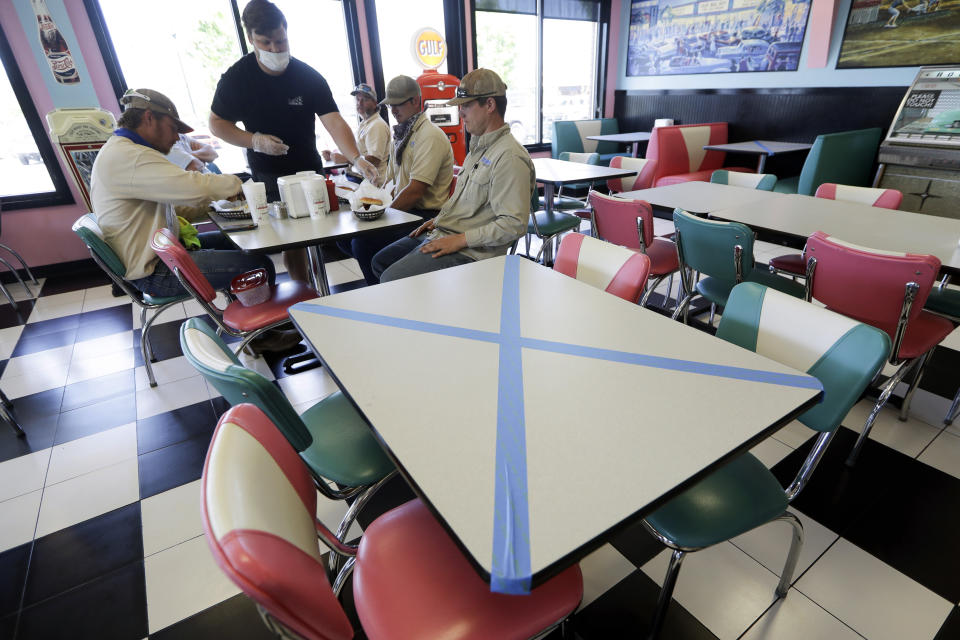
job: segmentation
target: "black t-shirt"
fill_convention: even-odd
[[[322,171],[322,161],[316,147],[315,114],[320,116],[339,111],[326,81],[315,69],[293,57],[284,73],[278,76],[272,76],[264,72],[258,65],[255,52],[251,52],[236,62],[221,76],[211,106],[212,112],[223,119],[234,122],[242,121],[246,131],[270,134],[278,137],[290,147],[285,156],[270,156],[247,149],[247,158],[255,180],[268,182],[267,191],[274,191],[276,178],[305,170]]]

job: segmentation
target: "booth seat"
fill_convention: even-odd
[[[818,135],[808,154],[799,176],[779,179],[774,189],[777,192],[813,196],[821,184],[830,183],[854,186],[870,186],[878,147],[882,137],[882,130],[878,128],[865,129]]]
[[[615,134],[619,132],[618,121],[613,118],[572,121],[555,121],[552,126],[551,157],[559,160],[561,152],[584,153],[599,153],[599,166],[608,166],[611,159],[620,153],[620,145],[612,142],[600,142],[587,139],[588,136]]]
[[[667,126],[653,128],[645,157],[656,161],[657,165],[653,178],[653,187],[692,181],[710,181],[713,171],[724,168],[730,171],[751,172],[748,168],[723,167],[726,152],[702,149],[706,145],[726,144],[728,140],[728,124],[724,122]]]

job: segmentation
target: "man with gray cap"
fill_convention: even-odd
[[[362,83],[357,85],[350,94],[355,97],[357,114],[360,119],[360,123],[357,132],[357,147],[359,152],[366,160],[379,169],[388,157],[390,138],[390,128],[380,115],[375,90],[368,84]],[[348,163],[349,159],[338,150],[334,151],[325,150],[322,154],[324,161],[332,161],[338,163]]]
[[[395,184],[391,206],[427,219],[435,216],[449,196],[452,181],[453,151],[446,134],[429,120],[422,110],[420,86],[412,77],[402,75],[394,78],[387,84],[386,97],[380,104],[390,106],[391,114],[397,122],[393,129],[393,145],[384,179]],[[377,284],[378,280],[371,269],[371,260],[376,253],[399,237],[395,231],[386,230],[377,234],[368,234],[352,239],[348,251],[357,261],[368,284]]]
[[[535,188],[535,171],[527,152],[514,138],[504,120],[506,105],[506,86],[494,71],[478,68],[464,76],[454,98],[446,104],[459,107],[460,117],[471,136],[470,150],[464,161],[464,168],[458,176],[456,189],[435,218],[430,219],[407,236],[382,249],[371,262],[374,275],[384,282],[505,254],[511,245],[526,232],[532,195]]]
[[[194,130],[180,120],[175,106],[165,95],[149,89],[128,90],[120,100],[124,110],[114,134],[101,149],[92,168],[91,181],[91,197],[93,210],[106,241],[123,263],[127,280],[142,292],[159,297],[185,294],[176,276],[160,261],[150,247],[150,240],[158,228],[166,227],[178,236],[180,229],[177,213],[190,217],[205,212],[210,201],[236,196],[241,190],[241,181],[234,175],[206,174],[185,170],[171,163],[166,156],[182,134]],[[233,249],[228,239],[219,232],[199,233],[200,249],[191,253],[194,260],[216,290],[228,288],[233,276],[256,268],[265,267],[273,283],[275,270],[270,258]]]

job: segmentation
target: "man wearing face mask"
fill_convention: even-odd
[[[255,180],[265,182],[269,200],[279,199],[276,178],[306,170],[322,171],[322,160],[316,148],[315,115],[320,117],[320,121],[343,153],[359,172],[372,179],[377,177],[377,170],[359,154],[352,131],[340,114],[326,81],[315,69],[290,55],[286,31],[287,23],[281,11],[268,0],[251,0],[244,9],[242,17],[248,40],[255,50],[235,63],[221,76],[212,102],[209,126],[213,134],[232,144],[247,148],[247,158]],[[235,124],[242,120],[244,130]]]

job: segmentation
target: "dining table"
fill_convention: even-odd
[[[300,303],[288,310],[292,320],[403,475],[494,592],[519,594],[543,583],[714,470],[736,458],[818,402],[823,388],[813,377],[665,317],[521,257],[512,254]]]
[[[631,145],[631,154],[634,158],[639,157],[639,152],[640,144],[649,141],[652,134],[649,130],[644,132],[628,132],[622,133],[587,136],[587,139],[600,142],[611,142],[621,144],[627,144]]]
[[[784,142],[765,140],[753,140],[743,142],[706,145],[702,149],[722,151],[730,153],[758,155],[757,173],[764,173],[767,158],[779,154],[792,153],[809,150],[813,144],[803,143]]]

